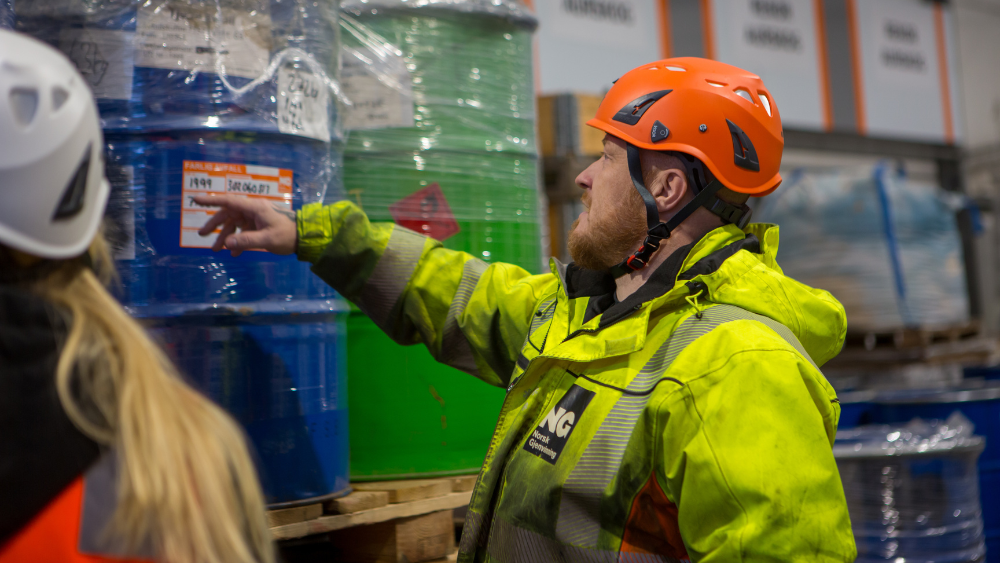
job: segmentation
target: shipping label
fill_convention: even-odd
[[[203,206],[194,201],[194,196],[208,194],[231,195],[266,200],[280,209],[292,210],[293,171],[286,169],[262,166],[185,160],[183,164],[183,177],[180,246],[184,248],[210,248],[218,235],[219,229],[206,237],[199,236],[198,231],[218,209],[213,207]]]

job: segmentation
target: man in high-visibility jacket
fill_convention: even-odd
[[[267,205],[228,197],[199,199],[201,203],[224,207],[204,227],[203,235],[222,225],[215,249],[263,248],[312,262],[314,272],[362,309],[399,344],[424,343],[436,359],[508,390],[467,515],[458,561],[698,561],[853,561],[856,554],[843,489],[831,450],[840,411],[836,394],[818,368],[842,347],[846,325],[843,308],[832,296],[785,277],[777,264],[778,227],[749,223],[748,196],[763,196],[777,188],[783,140],[777,105],[759,78],[738,68],[698,58],[662,60],[636,69],[617,80],[589,124],[606,132],[604,155],[577,178],[587,208],[574,225],[568,244],[575,261],[567,266],[553,259],[550,273],[536,276],[508,263],[488,264],[466,253],[444,249],[439,242],[391,224],[374,224],[352,203],[304,206],[292,220]]]

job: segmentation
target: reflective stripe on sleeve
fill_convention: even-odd
[[[464,263],[462,277],[449,309],[442,333],[441,350],[439,361],[445,364],[470,374],[478,376],[478,371],[470,344],[458,324],[458,320],[465,310],[471,298],[473,292],[482,274],[488,268],[488,264],[479,259],[473,258]]]
[[[392,314],[404,292],[411,277],[423,253],[426,237],[395,225],[384,252],[361,291],[356,304],[378,326],[394,340],[399,340],[392,331],[393,319]]]
[[[143,545],[134,550],[129,550],[121,537],[107,532],[118,504],[118,460],[114,450],[110,450],[97,461],[84,475],[84,488],[78,540],[78,548],[81,554],[132,560],[137,559],[154,560],[154,549],[152,545]]]

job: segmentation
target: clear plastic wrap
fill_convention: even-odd
[[[451,214],[458,231],[444,240],[447,247],[466,251],[488,262],[497,261],[516,263],[536,272],[539,267],[540,253],[538,207],[538,194],[534,187],[539,173],[536,159],[522,155],[501,153],[491,154],[450,153],[439,151],[416,151],[409,153],[370,153],[345,155],[345,185],[353,187],[347,197],[360,204],[373,221],[397,221],[434,236],[435,222],[445,223]],[[396,204],[407,196],[434,184],[438,185],[450,211],[432,210],[425,204],[411,210],[401,209]]]
[[[17,2],[17,29],[48,42],[65,52],[77,65],[95,93],[105,130],[143,132],[207,127],[298,135],[326,141],[339,138],[335,100],[340,91],[335,76],[339,64],[337,12],[338,2],[326,0],[110,0],[99,2],[87,0],[34,0]]]
[[[846,307],[849,329],[856,331],[889,330],[901,327],[940,328],[969,321],[968,299],[961,242],[955,219],[955,197],[930,184],[909,180],[902,171],[881,165],[871,168],[845,169],[801,169],[790,172],[778,191],[758,203],[754,220],[778,224],[781,229],[780,262],[785,274],[804,283],[830,291]]]
[[[15,20],[14,12],[12,4],[13,0],[0,0],[0,29],[13,29]]]
[[[859,556],[858,563],[885,561],[913,563],[952,563],[981,561],[986,553],[979,490],[977,460],[984,447],[984,439],[973,435],[973,425],[957,411],[945,421],[915,419],[904,426],[865,426],[838,432],[834,451],[846,495]]]
[[[405,9],[416,8],[420,9],[437,8],[450,10],[461,13],[486,14],[518,22],[524,25],[533,27],[537,26],[537,20],[532,12],[522,0],[346,0],[341,4],[345,8],[355,12],[374,9]]]
[[[359,202],[374,221],[394,221],[444,240],[446,246],[470,252],[483,260],[516,263],[536,273],[541,265],[540,224],[538,197],[539,175],[535,137],[532,47],[534,21],[519,2],[356,2],[345,6],[342,20],[343,88],[354,107],[345,111],[345,129],[351,129],[345,149],[345,186],[349,197]]]
[[[392,221],[438,239],[448,248],[466,251],[483,260],[515,263],[534,273],[542,270],[538,183],[540,179],[535,132],[532,38],[535,23],[520,4],[509,0],[471,1],[443,0],[391,1],[352,2],[342,13],[342,87],[352,106],[341,113],[348,139],[344,154],[344,182],[347,198],[358,203],[373,221]],[[351,391],[351,480],[391,479],[475,473],[495,422],[487,415],[499,409],[504,393],[435,361],[423,347],[408,347],[385,354],[392,341],[362,313],[351,313],[348,322],[352,352],[347,361]],[[387,406],[408,424],[385,424]],[[370,440],[371,429],[378,429],[379,441]]]
[[[345,9],[343,40],[346,59],[372,60],[368,67],[370,72],[398,76],[402,86],[411,89],[414,109],[412,126],[377,129],[355,129],[351,134],[347,151],[381,152],[391,150],[424,150],[433,149],[466,151],[536,153],[534,126],[535,117],[532,60],[532,28],[496,18],[486,14],[434,8],[412,9],[372,9],[365,11]],[[374,50],[382,48],[386,42],[398,48],[409,75],[401,75],[383,67],[391,58],[373,55]]]
[[[120,300],[149,327],[188,379],[242,422],[253,444],[267,501],[276,505],[312,503],[349,492],[345,333],[348,304],[295,257],[248,250],[238,257],[210,250],[216,234],[201,238],[197,231],[215,210],[195,203],[195,194],[225,193],[260,199],[282,209],[295,210],[308,203],[341,199],[342,140],[337,123],[338,1],[329,0],[17,0],[17,28],[57,46],[79,67],[95,94],[105,133],[106,174],[112,187],[104,225],[121,275]]]

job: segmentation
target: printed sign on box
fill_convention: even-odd
[[[822,129],[824,125],[824,112],[821,89],[821,64],[816,37],[817,25],[814,0],[715,0],[711,3],[716,29],[714,35],[716,56],[718,60],[750,71],[760,76],[769,90],[779,110],[783,125],[809,129]]]
[[[601,94],[618,78],[630,69],[661,58],[658,0],[548,0],[535,3],[539,25],[537,36],[540,73],[540,90],[543,94],[573,92]]]
[[[180,243],[181,248],[210,248],[215,240],[219,230],[205,237],[199,236],[198,231],[218,209],[202,206],[194,201],[194,196],[216,193],[263,199],[282,209],[292,210],[293,170],[262,166],[185,160],[183,164],[183,180]]]
[[[946,114],[952,109],[945,106],[941,88],[951,88],[948,77],[942,77],[939,48],[945,50],[946,38],[938,36],[935,23],[935,9],[944,9],[934,4],[909,0],[857,0],[856,24],[859,36],[863,102],[866,133],[873,135],[905,137],[917,140],[942,141],[946,136]]]
[[[395,222],[401,226],[441,241],[459,232],[459,227],[438,183],[434,183],[389,206],[389,210]]]

